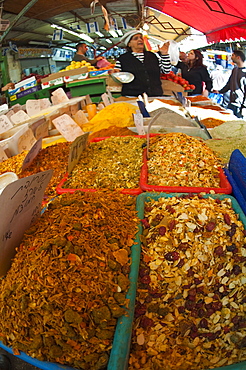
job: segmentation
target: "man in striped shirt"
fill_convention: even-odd
[[[135,77],[133,81],[127,84],[123,84],[122,89],[122,96],[137,96],[142,94],[145,92],[149,96],[159,96],[163,95],[160,77],[160,73],[168,73],[171,69],[170,57],[168,54],[169,43],[165,43],[159,50],[158,54],[144,50],[143,34],[138,30],[133,30],[124,35],[121,40],[126,45],[127,51],[118,58],[115,67],[118,71],[128,72],[132,73]]]

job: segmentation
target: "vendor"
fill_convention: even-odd
[[[132,73],[135,77],[132,82],[123,84],[122,89],[122,96],[137,96],[142,94],[145,92],[149,96],[159,96],[163,95],[160,77],[160,73],[168,73],[171,69],[170,58],[168,54],[169,43],[165,43],[159,50],[160,55],[159,56],[152,52],[144,50],[144,44],[142,32],[138,30],[133,30],[126,33],[121,39],[127,48],[127,52],[121,55],[116,62],[115,69],[119,71],[128,72]]]
[[[103,57],[97,57],[94,59],[90,59],[85,56],[86,53],[88,49],[88,47],[86,43],[78,43],[76,47],[77,52],[75,54],[73,58],[74,61],[83,61],[83,60],[90,63],[92,66],[96,65],[99,60],[103,59]]]
[[[188,53],[186,62],[178,62],[176,67],[181,70],[182,77],[186,80],[191,84],[195,86],[195,89],[188,95],[201,95],[208,96],[208,92],[211,92],[212,86],[212,81],[209,75],[207,68],[203,63],[203,57],[202,53],[198,50],[192,50]]]

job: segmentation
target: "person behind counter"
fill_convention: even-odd
[[[121,55],[116,62],[115,67],[115,71],[129,72],[133,74],[135,78],[132,82],[122,85],[122,96],[137,96],[142,94],[145,92],[149,96],[159,96],[163,95],[160,77],[160,73],[168,73],[171,69],[170,56],[169,58],[168,51],[169,43],[165,43],[159,50],[160,56],[158,56],[152,52],[144,50],[143,34],[138,30],[134,30],[126,33],[121,39],[127,48],[127,52]]]
[[[209,75],[207,68],[203,63],[203,57],[202,53],[198,50],[192,50],[188,53],[186,62],[178,62],[176,67],[181,70],[182,77],[188,81],[190,85],[191,84],[195,86],[195,89],[187,95],[201,95],[208,96],[208,92],[210,92],[212,88],[212,81]],[[203,85],[205,82],[205,90]]]
[[[230,101],[226,109],[230,109],[236,117],[241,118],[246,118],[246,73],[245,60],[245,56],[243,52],[239,50],[235,50],[232,54],[231,58],[232,62],[236,65],[232,71],[228,81],[224,87],[218,91],[219,90],[214,90],[215,94],[216,93],[224,94],[230,90]]]
[[[85,61],[90,63],[92,65],[96,65],[99,60],[103,59],[103,57],[97,57],[94,59],[90,59],[85,56],[87,55],[85,55],[88,49],[88,47],[86,43],[80,43],[76,45],[76,49],[77,51],[74,56],[73,59],[75,61],[81,61],[85,60]]]

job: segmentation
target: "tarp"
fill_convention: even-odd
[[[151,7],[171,16],[188,25],[202,32],[206,35],[208,42],[216,42],[232,40],[243,38],[246,39],[246,2],[243,0],[239,1],[233,0],[146,0],[145,6]]]

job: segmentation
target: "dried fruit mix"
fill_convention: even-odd
[[[217,199],[189,195],[180,197],[162,198],[145,202],[145,215],[142,223],[144,228],[142,236],[142,252],[131,353],[129,363],[129,370],[137,369],[174,370],[198,370],[224,366],[246,360],[246,301],[245,297],[246,269],[246,232],[242,223],[232,208],[230,198]]]
[[[8,273],[1,282],[0,305],[0,335],[3,343],[13,347],[16,354],[20,350],[37,359],[66,364],[81,369],[98,370],[106,367],[117,320],[122,314],[126,314],[128,301],[126,294],[129,284],[128,274],[130,269],[130,251],[137,228],[138,221],[135,209],[135,199],[122,193],[100,192],[94,193],[84,193],[66,194],[55,199],[37,222],[26,232]]]

